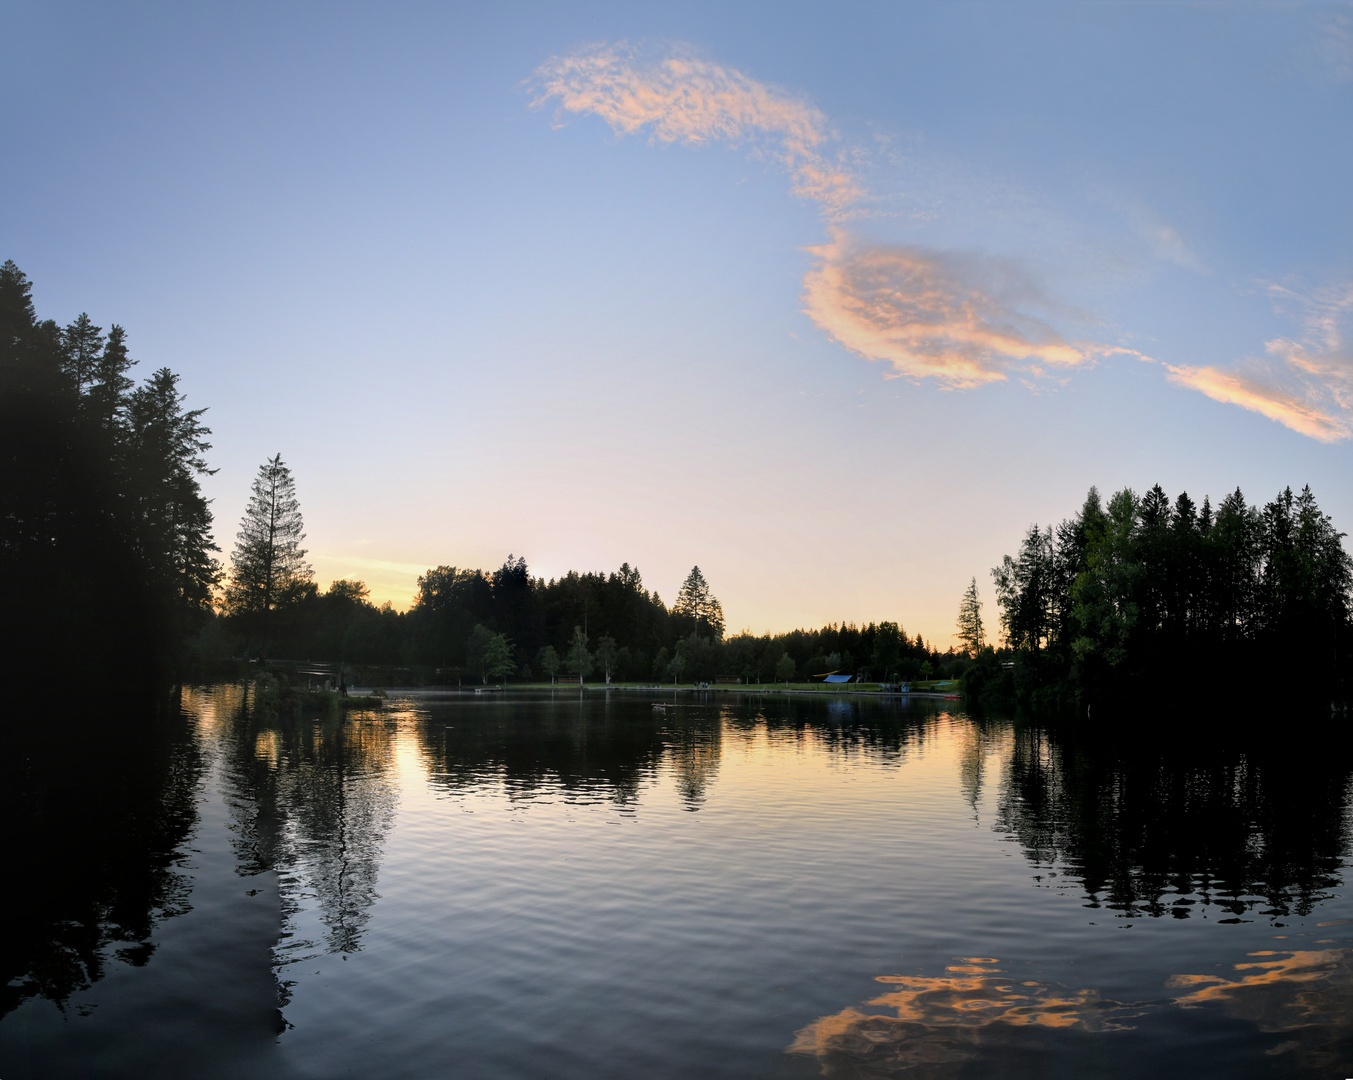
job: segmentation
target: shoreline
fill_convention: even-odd
[[[914,698],[933,700],[961,700],[962,695],[957,691],[918,690],[910,691],[887,691],[875,689],[818,689],[769,685],[669,686],[646,684],[561,683],[555,684],[537,684],[470,686],[387,686],[381,687],[353,686],[349,688],[351,696],[372,696],[377,689],[389,697],[414,697],[428,695],[481,695],[487,693],[509,693],[515,691],[544,692],[570,691],[687,694],[725,693],[767,695],[848,696],[899,699]]]

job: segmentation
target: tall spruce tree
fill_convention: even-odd
[[[214,590],[220,579],[220,566],[211,553],[220,550],[211,537],[212,514],[197,477],[216,473],[205,460],[210,430],[200,422],[205,409],[184,410],[185,395],[178,393],[178,375],[163,367],[127,397],[127,416],[131,486],[138,510],[137,542],[156,586],[170,596],[182,619],[190,620],[210,612]]]
[[[704,632],[716,640],[722,639],[725,628],[724,616],[719,602],[712,592],[698,565],[693,567],[682,586],[672,610],[673,615],[693,621],[695,633]]]
[[[232,556],[232,568],[226,592],[226,608],[231,615],[240,616],[254,629],[263,629],[271,612],[295,602],[312,582],[313,571],[304,558],[306,551],[299,546],[305,535],[302,518],[291,472],[278,455],[260,465]]]
[[[959,638],[970,655],[975,656],[982,648],[985,642],[983,622],[981,616],[981,605],[975,576],[973,577],[961,600],[957,625]]]

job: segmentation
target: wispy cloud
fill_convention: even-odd
[[[1007,378],[1007,372],[1017,369],[1033,374],[1044,374],[1044,366],[1070,367],[1090,362],[1105,346],[1069,343],[1037,312],[1050,306],[1027,274],[1008,261],[935,252],[915,247],[859,244],[838,232],[830,243],[809,249],[819,262],[804,278],[804,309],[817,326],[847,348],[870,359],[889,363],[895,376],[936,379],[957,390]]]
[[[1173,382],[1201,391],[1216,400],[1237,405],[1271,418],[1302,434],[1329,443],[1353,436],[1353,352],[1346,343],[1347,329],[1353,318],[1353,284],[1340,284],[1303,293],[1283,285],[1269,285],[1266,290],[1280,311],[1296,316],[1303,328],[1299,340],[1281,337],[1266,342],[1264,358],[1249,357],[1233,371],[1211,366],[1167,366]]]
[[[816,325],[845,347],[868,358],[888,362],[895,377],[934,378],[951,388],[969,388],[1008,377],[1011,370],[1035,377],[1050,368],[1077,366],[1117,349],[1092,343],[1068,343],[1040,312],[1051,308],[1028,276],[1010,262],[935,252],[913,247],[872,245],[852,240],[841,224],[868,194],[843,163],[849,157],[824,115],[806,101],[735,71],[679,51],[647,63],[633,46],[599,45],[545,62],[535,73],[536,108],[555,101],[560,112],[601,117],[620,135],[644,133],[659,142],[703,145],[718,142],[768,148],[792,176],[795,193],[818,202],[832,225],[830,243],[809,249],[818,261],[804,278],[804,309]]]
[[[864,193],[837,154],[828,152],[837,140],[823,113],[802,99],[729,68],[677,51],[648,63],[632,45],[623,43],[596,45],[572,55],[552,58],[535,71],[536,108],[555,100],[561,112],[598,115],[620,135],[647,132],[654,141],[698,145],[716,142],[765,148],[791,175],[794,193],[817,202],[829,216],[839,215]]]
[[[1336,79],[1343,81],[1353,81],[1353,15],[1341,12],[1333,15],[1324,28],[1322,39],[1323,51]]]
[[[1158,211],[1134,194],[1123,191],[1108,183],[1097,183],[1092,186],[1089,196],[1091,201],[1108,206],[1135,237],[1137,246],[1142,246],[1149,259],[1169,262],[1204,276],[1210,276],[1212,271],[1191,244],[1181,228],[1165,219]]]
[[[558,114],[598,115],[620,136],[642,133],[661,143],[743,145],[774,158],[790,175],[794,193],[818,203],[829,225],[829,242],[808,249],[816,261],[803,280],[803,309],[817,327],[848,350],[890,366],[889,376],[936,380],[949,389],[969,389],[1017,375],[1025,381],[1084,366],[1114,354],[1150,359],[1131,349],[1065,336],[1056,324],[1067,321],[1065,309],[1047,298],[1029,273],[1014,261],[907,246],[863,242],[845,228],[877,201],[848,165],[861,157],[844,146],[825,116],[805,99],[679,49],[651,57],[627,43],[597,45],[547,61],[534,72],[535,108],[555,102]],[[1353,365],[1341,331],[1353,308],[1353,288],[1302,295],[1275,286],[1268,291],[1277,303],[1299,306],[1304,330],[1299,340],[1280,338],[1266,343],[1266,358],[1252,359],[1232,370],[1209,366],[1165,365],[1171,381],[1269,417],[1305,435],[1330,443],[1353,435]],[[1112,203],[1153,256],[1204,275],[1211,271],[1178,229],[1133,197],[1110,194]],[[1324,42],[1340,75],[1353,72],[1351,20],[1340,14],[1328,26]]]
[[[1198,390],[1217,401],[1237,405],[1273,419],[1299,433],[1326,442],[1333,442],[1348,437],[1348,425],[1330,412],[1282,389],[1263,373],[1253,374],[1226,371],[1212,366],[1191,367],[1167,365],[1172,382]]]

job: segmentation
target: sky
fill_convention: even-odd
[[[124,325],[140,376],[167,365],[214,432],[207,480],[226,560],[258,465],[277,452],[294,472],[317,582],[360,577],[378,600],[407,608],[428,566],[495,567],[514,553],[540,577],[633,564],[667,601],[698,563],[736,632],[891,619],[945,647],[964,587],[976,576],[989,629],[998,621],[989,572],[1032,525],[1073,515],[1091,485],[1218,498],[1239,487],[1253,503],[1308,483],[1339,528],[1353,526],[1353,4],[141,4],[48,2],[0,9],[0,252],[30,276],[40,317]]]

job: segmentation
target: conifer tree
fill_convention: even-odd
[[[970,655],[975,656],[984,646],[984,629],[981,617],[981,604],[975,577],[973,577],[961,600],[958,618],[958,637]]]
[[[176,376],[164,368],[139,388],[126,373],[132,368],[124,331],[114,324],[107,335],[84,313],[63,330],[53,320],[37,320],[28,280],[11,260],[0,266],[0,488],[5,494],[0,532],[0,578],[9,583],[0,618],[24,638],[16,670],[68,669],[68,656],[80,656],[80,678],[89,680],[159,678],[182,666],[184,642],[206,615],[217,578],[209,508],[198,482],[207,471],[202,410],[185,411]]]
[[[211,537],[212,514],[197,477],[216,473],[205,460],[210,430],[200,422],[205,409],[184,410],[185,395],[178,393],[178,375],[164,367],[128,395],[126,405],[132,494],[137,510],[137,542],[154,581],[166,591],[184,619],[208,612],[221,573],[212,552],[220,550]]]
[[[61,367],[78,392],[83,393],[96,379],[95,370],[100,358],[105,341],[101,327],[95,326],[87,313],[81,313],[74,321],[60,332]]]
[[[716,640],[722,639],[726,627],[720,603],[713,594],[698,565],[693,567],[682,586],[672,610],[673,615],[693,620],[697,634],[702,629]]]
[[[87,395],[94,420],[105,429],[117,428],[125,419],[125,412],[128,402],[128,393],[135,384],[125,373],[137,362],[129,357],[124,328],[114,324],[110,329],[101,352],[94,363],[92,384]]]
[[[299,546],[304,537],[303,524],[291,472],[278,455],[260,466],[232,556],[232,568],[226,592],[226,608],[232,615],[263,615],[297,600],[314,575],[304,558],[306,551]]]

